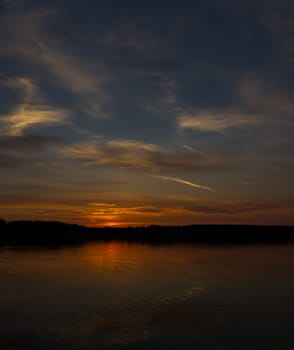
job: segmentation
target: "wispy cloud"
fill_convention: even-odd
[[[268,117],[263,119],[268,123],[285,124],[293,124],[294,103],[292,98],[287,96],[287,93],[275,86],[272,82],[262,78],[257,75],[252,74],[240,79],[237,89],[237,92],[242,99],[247,108]]]
[[[274,134],[275,130],[275,126],[284,127],[294,127],[293,119],[294,107],[294,103],[290,97],[288,97],[286,92],[282,91],[271,82],[259,76],[252,73],[240,79],[236,88],[236,93],[241,98],[241,102],[240,106],[233,106],[223,109],[211,109],[189,113],[182,111],[177,115],[177,121],[179,130],[196,130],[206,132],[225,133],[234,129],[259,128],[263,133],[270,129]]]
[[[2,119],[6,125],[3,130],[6,135],[15,136],[22,135],[25,130],[33,126],[39,125],[50,124],[59,124],[65,122],[65,112],[63,111],[48,109],[44,109],[47,107],[30,108],[23,106],[14,113],[8,116],[2,118]]]
[[[196,188],[209,191],[211,192],[215,192],[215,190],[213,188],[195,183],[189,181],[174,177],[164,176],[153,176],[155,177],[164,180],[169,181],[173,181],[179,183]]]
[[[204,131],[209,132],[223,132],[225,129],[242,127],[250,125],[259,124],[261,121],[261,117],[253,114],[239,112],[227,111],[215,111],[211,110],[211,111],[202,112],[191,115],[182,115],[178,117],[178,124],[180,129],[192,129]]]
[[[113,166],[125,168],[142,170],[150,172],[159,172],[163,170],[176,170],[177,172],[194,171],[205,171],[220,168],[224,165],[225,161],[222,157],[201,154],[180,149],[168,149],[156,144],[150,144],[132,140],[102,140],[100,141],[80,144],[72,147],[67,147],[62,150],[64,156],[71,158],[78,159],[92,166]]]
[[[38,39],[38,45],[40,49],[39,59],[53,75],[57,77],[60,83],[68,90],[73,92],[78,97],[78,107],[86,114],[94,118],[102,118],[106,117],[105,106],[109,103],[111,99],[109,95],[107,95],[103,86],[109,78],[107,76],[105,67],[101,67],[97,62],[95,66],[95,71],[90,71],[87,67],[87,63],[80,58],[71,56],[46,44],[42,39]]]
[[[93,216],[111,216],[116,217],[114,216],[129,215],[145,215],[149,216],[154,215],[156,216],[161,214],[162,210],[162,209],[156,206],[152,205],[147,205],[127,206],[117,205],[113,203],[101,203],[97,202],[99,203],[89,203],[89,205],[95,207],[95,209],[89,213]]]
[[[13,136],[18,136],[23,134],[25,130],[33,126],[48,124],[57,124],[64,123],[67,117],[67,111],[55,108],[54,108],[46,104],[40,94],[38,88],[30,79],[23,77],[17,77],[13,79],[4,79],[0,84],[7,87],[19,89],[22,91],[22,98],[20,103],[16,105],[13,111],[1,117],[0,126],[0,132],[2,135]]]
[[[0,86],[6,88],[18,89],[22,91],[23,95],[23,97],[26,101],[32,98],[36,93],[38,89],[32,81],[32,80],[26,77],[22,77],[22,76],[10,78],[3,75],[0,80]]]
[[[109,73],[106,72],[106,67],[100,62],[91,63],[89,58],[79,55],[76,51],[68,50],[66,44],[61,42],[61,40],[52,30],[48,30],[51,18],[59,18],[59,9],[55,6],[40,6],[27,9],[8,15],[4,18],[0,27],[5,38],[2,44],[0,37],[0,56],[5,57],[19,57],[23,60],[42,69],[48,74],[58,80],[59,88],[62,87],[75,95],[74,103],[73,107],[78,108],[85,114],[95,118],[106,117],[105,107],[111,99],[109,95],[105,92],[105,84],[109,79]]]

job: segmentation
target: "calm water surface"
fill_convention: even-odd
[[[294,245],[284,246],[217,246],[213,247],[185,245],[157,246],[113,242],[88,244],[84,246],[58,249],[30,249],[0,248],[0,350],[21,349],[208,349],[220,350],[229,349],[294,349]]]

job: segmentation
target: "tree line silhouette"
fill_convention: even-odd
[[[294,226],[265,226],[243,225],[197,225],[175,226],[162,226],[156,225],[137,227],[111,228],[107,227],[87,227],[80,225],[49,221],[14,221],[10,222],[0,219],[0,245],[40,245],[81,244],[90,241],[94,241],[101,240],[105,241],[114,240],[132,242],[138,242],[155,244],[160,243],[212,243],[216,244],[229,243],[287,243],[294,242]]]

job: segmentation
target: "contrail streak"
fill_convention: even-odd
[[[195,183],[189,181],[174,177],[162,176],[155,176],[153,177],[159,178],[163,180],[170,181],[172,181],[184,184],[188,186],[205,190],[212,192],[216,192],[215,191],[213,188],[206,186]]]

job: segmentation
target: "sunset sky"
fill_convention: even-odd
[[[254,224],[294,224],[294,2],[285,0],[205,0],[201,1],[125,0],[0,0],[0,216],[6,220],[25,219],[55,220],[88,225],[124,225],[221,223]]]

